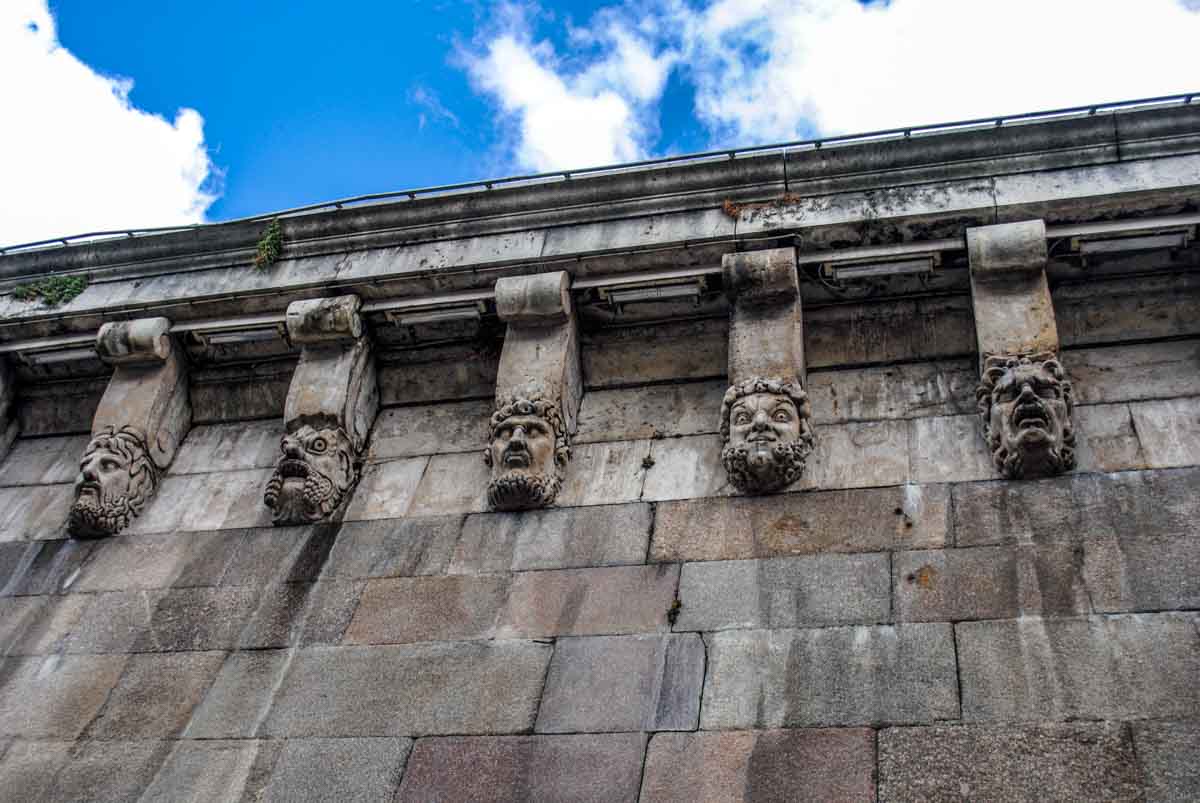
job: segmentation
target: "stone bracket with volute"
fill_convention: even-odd
[[[281,441],[281,453],[264,495],[265,504],[271,508],[275,525],[309,524],[334,519],[341,513],[361,473],[361,457],[379,406],[377,375],[369,339],[364,335],[360,299],[355,294],[295,302],[287,308],[286,325],[291,343],[302,345],[301,355],[291,382],[285,404],[285,433]]]

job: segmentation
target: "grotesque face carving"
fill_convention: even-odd
[[[556,402],[539,399],[517,399],[499,407],[491,418],[488,448],[483,456],[491,471],[491,480],[488,487],[488,502],[496,510],[518,510],[545,507],[553,502],[562,484],[561,473],[570,457],[567,433]]]
[[[273,520],[276,525],[304,524],[325,520],[339,507],[357,478],[357,473],[352,445],[346,432],[340,427],[318,429],[305,425],[283,437],[281,444],[282,455],[267,486],[264,501],[273,511]]]
[[[748,493],[765,493],[781,489],[798,479],[802,473],[806,457],[812,450],[813,436],[809,421],[811,413],[806,393],[798,384],[764,379],[751,379],[729,388],[723,400],[720,426],[724,444],[722,459],[730,480],[739,490]]]
[[[72,536],[78,538],[93,538],[114,535],[127,526],[132,518],[138,515],[146,502],[155,492],[158,481],[158,470],[150,458],[144,437],[136,429],[107,427],[89,442],[80,464],[80,470],[75,483],[75,499],[69,515],[69,528]]]
[[[977,391],[978,408],[996,468],[1007,478],[1018,479],[1048,476],[1072,469],[1075,464],[1072,414],[1073,396],[1071,387],[1059,362],[1050,354],[1021,356],[1004,355],[986,358],[981,386]]]

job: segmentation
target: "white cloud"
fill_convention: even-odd
[[[214,170],[204,143],[202,116],[193,109],[180,109],[173,122],[135,108],[128,97],[133,81],[101,76],[57,43],[55,22],[44,0],[1,0],[0,5],[0,106],[5,121],[0,127],[0,245],[104,229],[159,226],[201,222],[215,196],[207,189]]]

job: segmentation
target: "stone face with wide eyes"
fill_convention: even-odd
[[[327,519],[341,504],[356,479],[354,453],[348,435],[340,428],[335,427],[318,429],[305,425],[283,437],[281,443],[281,454],[263,499],[272,508],[274,523],[279,524],[303,524]]]
[[[1049,357],[1006,357],[988,359],[978,395],[981,416],[996,467],[1007,477],[1016,479],[1049,476],[1072,468],[1074,463],[1071,389],[1057,360]]]
[[[797,383],[786,383],[775,380],[751,380],[729,388],[723,403],[722,433],[725,438],[722,459],[731,483],[740,490],[749,493],[763,493],[782,489],[800,477],[813,440],[806,394]]]

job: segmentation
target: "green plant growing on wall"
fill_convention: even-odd
[[[256,254],[254,258],[254,266],[259,269],[266,269],[277,261],[280,257],[283,241],[281,228],[278,219],[273,219],[257,244]]]
[[[19,284],[13,288],[12,295],[17,301],[29,302],[40,300],[44,306],[55,307],[69,302],[81,294],[89,284],[86,276],[51,276],[44,279],[33,282]]]

